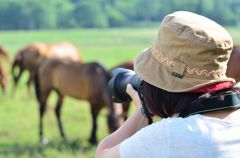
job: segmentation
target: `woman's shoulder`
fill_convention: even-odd
[[[146,127],[146,129],[155,131],[157,129],[164,129],[165,132],[169,132],[181,130],[189,130],[189,128],[198,128],[198,125],[201,124],[207,124],[211,121],[205,121],[208,119],[203,116],[199,114],[196,115],[193,115],[186,118],[178,117],[172,117],[160,119],[160,120],[155,122],[149,126]]]
[[[166,126],[167,124],[167,126],[171,125],[169,126],[174,125],[175,127],[175,124],[179,125],[184,124],[188,124],[193,123],[197,121],[205,119],[204,118],[204,116],[197,114],[198,115],[193,115],[185,118],[179,117],[173,117],[163,118],[158,121],[157,121],[152,124],[154,126],[152,127],[161,126]]]
[[[190,133],[197,132],[195,133],[201,132],[204,130],[209,130],[209,131],[217,129],[222,129],[235,126],[240,126],[240,124],[235,124],[237,123],[227,121],[223,119],[220,119],[212,117],[205,116],[200,114],[196,114],[185,118],[178,117],[174,117],[162,119],[154,123],[150,126],[148,127],[152,130],[158,129],[162,129],[162,127],[165,131],[166,132],[170,133],[170,135],[175,133],[176,131],[180,131],[183,133]]]

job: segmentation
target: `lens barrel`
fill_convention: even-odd
[[[127,102],[131,101],[131,100],[130,96],[126,93],[126,90],[127,84],[131,84],[136,91],[138,91],[142,81],[136,74],[134,71],[128,69],[122,68],[117,68],[112,70],[113,77],[111,79],[108,84],[108,88],[113,97],[113,101],[118,103]]]

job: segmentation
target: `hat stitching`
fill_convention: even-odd
[[[168,65],[166,66],[172,67],[176,65],[176,62],[173,60],[171,60],[167,57],[163,57],[165,56],[161,53],[157,53],[159,52],[155,49],[157,48],[152,47],[151,50],[152,53],[154,57],[159,57],[157,58],[159,62],[160,61],[161,63],[165,63]]]
[[[209,71],[205,69],[202,70],[198,68],[187,66],[186,65],[185,70],[186,72],[192,75],[195,75],[193,74],[200,76],[205,75],[203,76],[209,77],[213,76],[214,78],[218,78],[222,76],[225,76],[225,72],[224,74],[221,70],[217,70]],[[171,60],[170,58],[166,57],[164,57],[164,55],[162,53],[158,52],[156,48],[152,47],[151,50],[151,51],[153,55],[159,62],[163,64],[164,64],[165,62],[166,66],[170,67],[174,67],[175,66],[177,61]]]
[[[203,70],[201,70],[197,68],[192,68],[188,66],[187,65],[186,70],[189,74],[195,74],[199,76],[204,75],[207,77],[214,76],[212,77],[217,78],[225,75],[224,74],[224,73],[219,70],[215,70],[211,71],[210,72],[205,69]]]

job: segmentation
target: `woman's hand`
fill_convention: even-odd
[[[103,139],[100,143],[97,148],[96,154],[96,158],[114,158],[112,157],[120,158],[119,151],[119,145],[121,142],[135,134],[135,133],[144,127],[148,125],[148,120],[142,115],[141,108],[141,101],[137,91],[133,89],[133,87],[129,84],[128,83],[126,91],[132,99],[136,107],[136,109],[132,116],[130,116],[124,124],[117,130],[113,133]]]
[[[137,91],[133,88],[131,84],[128,84],[126,90],[127,94],[131,97],[134,103],[136,108],[138,108],[142,106],[141,103],[141,101]]]

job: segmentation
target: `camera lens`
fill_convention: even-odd
[[[131,101],[131,100],[130,96],[126,93],[126,90],[127,84],[131,84],[136,91],[138,91],[142,81],[136,74],[134,71],[127,69],[121,68],[117,68],[112,70],[113,77],[111,79],[108,84],[108,88],[111,93],[113,97],[113,101],[121,103],[122,102],[127,102]]]

